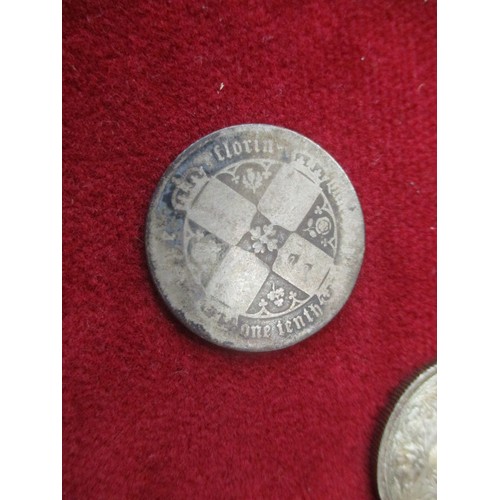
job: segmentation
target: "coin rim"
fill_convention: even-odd
[[[145,240],[147,263],[150,275],[162,300],[175,317],[191,332],[213,344],[229,349],[244,352],[268,352],[280,350],[294,345],[317,333],[329,323],[342,309],[347,301],[354,291],[364,259],[366,235],[366,231],[363,212],[359,198],[352,182],[340,164],[320,145],[300,133],[285,127],[261,123],[244,123],[221,128],[202,137],[191,144],[180,153],[167,167],[158,181],[150,202],[146,219]],[[152,219],[155,207],[164,189],[168,178],[174,174],[177,166],[194,151],[198,150],[201,145],[222,132],[261,127],[267,129],[279,130],[297,137],[299,139],[308,143],[314,148],[320,149],[338,168],[342,176],[347,180],[359,208],[360,239],[357,250],[359,254],[359,266],[352,273],[353,278],[350,290],[342,299],[338,301],[339,305],[335,314],[324,319],[317,324],[317,328],[304,335],[279,345],[267,345],[263,347],[255,346],[241,346],[230,344],[210,334],[202,324],[192,322],[187,319],[182,310],[175,309],[163,292],[159,279],[153,265],[150,244]]]
[[[381,466],[386,462],[390,446],[390,437],[394,431],[402,412],[413,396],[422,385],[433,377],[437,375],[437,362],[427,368],[417,375],[400,396],[391,412],[383,431],[377,455],[377,489],[381,500],[397,500],[391,498],[387,485],[389,480],[385,477],[386,467]]]

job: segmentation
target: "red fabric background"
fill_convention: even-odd
[[[381,411],[395,385],[436,356],[436,4],[432,0],[348,1],[153,2],[149,1],[68,0],[63,3],[64,86],[63,97],[64,193],[63,492],[67,499],[244,498],[370,499],[374,496],[370,475],[370,445]],[[341,163],[357,190],[365,215],[367,247],[359,282],[345,308],[325,329],[302,343],[283,351],[253,355],[224,350],[201,341],[177,322],[164,307],[148,275],[143,239],[145,219],[150,197],[165,168],[184,148],[204,135],[222,127],[247,122],[268,123],[291,128],[319,143]]]

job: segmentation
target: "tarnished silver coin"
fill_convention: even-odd
[[[378,455],[377,466],[377,479],[379,494],[382,500],[429,500],[437,498],[437,368],[435,364],[422,373],[412,382],[399,399],[388,420],[381,439]]]
[[[226,347],[248,351],[267,351],[287,347],[315,333],[336,315],[351,293],[361,265],[364,249],[364,225],[360,205],[351,183],[337,162],[319,146],[295,132],[274,126],[247,124],[219,130],[195,142],[177,158],[163,176],[151,202],[147,223],[146,245],[150,269],[161,295],[177,317],[192,330],[207,340]]]

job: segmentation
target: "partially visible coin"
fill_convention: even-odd
[[[364,252],[364,225],[360,205],[351,183],[337,162],[318,145],[297,133],[276,126],[247,124],[222,129],[195,142],[177,158],[163,176],[151,202],[147,223],[146,245],[150,270],[161,295],[177,317],[196,333],[210,341],[226,347],[248,351],[266,351],[287,347],[315,333],[337,314],[349,296],[357,278]]]
[[[437,498],[437,366],[434,365],[419,375],[408,387],[399,399],[390,416],[383,433],[378,453],[377,470],[377,479],[379,494],[382,500],[429,500]]]

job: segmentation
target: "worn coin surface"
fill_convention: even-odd
[[[159,291],[176,316],[193,331],[209,341],[230,348],[248,351],[267,351],[287,347],[315,333],[337,314],[351,293],[361,265],[364,249],[364,223],[359,201],[347,176],[335,160],[319,146],[296,132],[269,125],[245,124],[219,130],[197,141],[183,152],[164,174],[153,197],[148,215],[146,241],[149,266]]]
[[[386,424],[379,448],[377,466],[377,480],[379,493],[382,500],[430,500],[437,498],[437,368],[435,364],[422,373],[412,382],[399,399]]]

